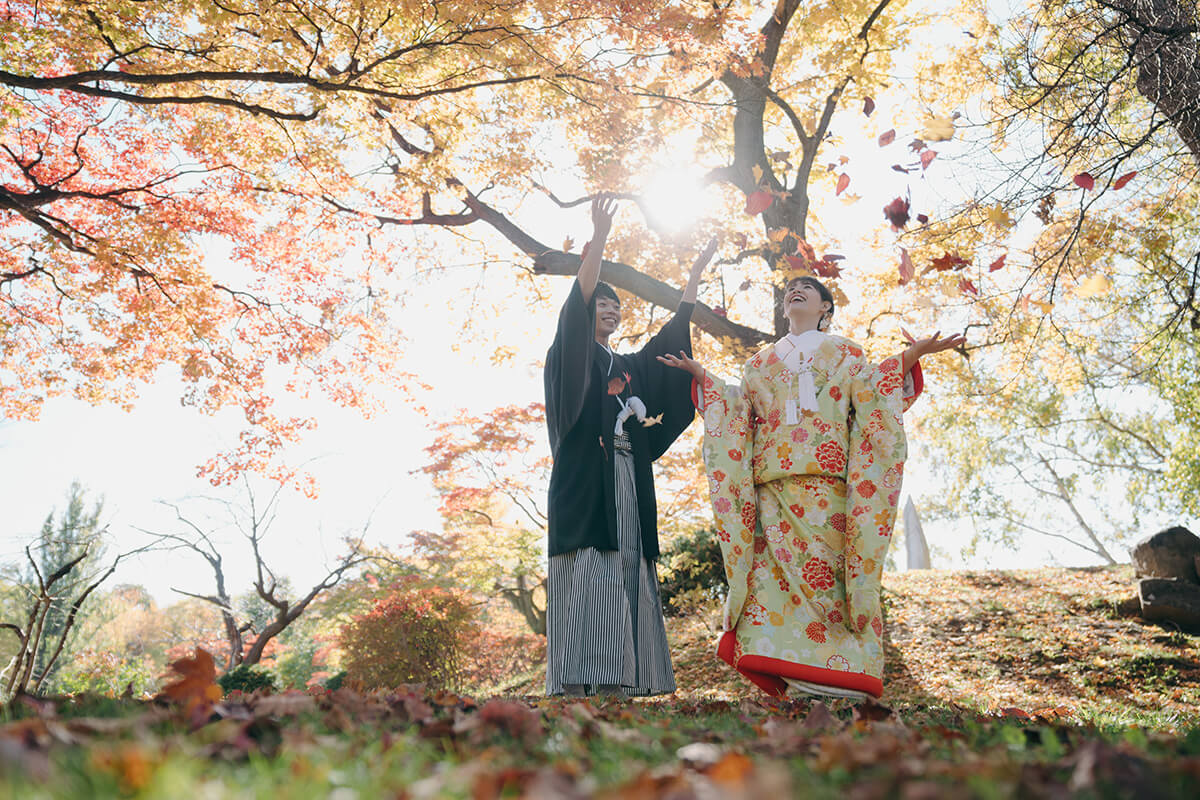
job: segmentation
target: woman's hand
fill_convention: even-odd
[[[949,350],[962,348],[966,342],[966,337],[962,334],[955,334],[942,338],[939,330],[929,337],[917,339],[906,330],[902,329],[902,335],[909,346],[904,352],[902,356],[904,372],[908,372],[915,363],[923,356]]]
[[[681,350],[678,357],[668,354],[656,357],[658,361],[669,366],[684,370],[690,374],[698,381],[702,382],[704,377],[705,371],[700,363],[688,356],[685,352]]]

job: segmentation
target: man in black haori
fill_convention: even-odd
[[[700,275],[715,251],[714,239],[696,259],[676,314],[640,351],[626,355],[614,353],[607,342],[621,320],[620,302],[612,288],[598,280],[603,249],[611,226],[616,202],[602,193],[592,202],[593,238],[586,246],[578,276],[563,307],[544,371],[547,422],[554,464],[549,489],[548,661],[547,694],[581,696],[597,693],[641,696],[673,692],[675,685],[667,644],[655,565],[659,555],[656,506],[651,465],[692,422],[691,376],[655,360],[662,354],[691,353],[690,322]]]

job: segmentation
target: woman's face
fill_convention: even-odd
[[[791,317],[796,314],[806,317],[814,317],[818,319],[831,309],[832,305],[827,301],[823,301],[819,290],[809,282],[801,280],[794,280],[788,284],[785,294],[784,308],[786,316]]]
[[[600,336],[607,337],[614,333],[621,320],[620,304],[610,297],[597,295],[596,300],[596,333]]]

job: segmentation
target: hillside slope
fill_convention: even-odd
[[[1200,726],[1200,638],[1139,620],[1131,567],[1108,568],[1050,568],[1003,572],[934,570],[891,574],[884,577],[884,599],[887,618],[887,657],[884,703],[898,707],[959,705],[983,711],[1013,708],[1049,716],[1070,716],[1081,721],[1142,724],[1162,728]],[[760,698],[761,693],[715,657],[717,611],[711,608],[666,620],[680,697],[699,699]],[[515,691],[537,694],[541,675]]]

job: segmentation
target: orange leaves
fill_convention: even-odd
[[[1138,172],[1136,171],[1131,171],[1117,178],[1112,187],[1115,190],[1119,190],[1123,188],[1137,176]]]
[[[920,161],[922,169],[927,169],[938,154],[937,151],[930,149],[926,149],[920,153]]]
[[[159,698],[181,705],[188,714],[200,711],[221,699],[223,692],[216,683],[216,668],[211,654],[197,646],[193,656],[181,658],[169,664],[169,668],[175,673],[176,679],[163,687]]]
[[[846,173],[842,173],[839,177],[836,185],[835,196],[840,195],[850,184],[850,176]]]
[[[899,285],[903,286],[910,282],[915,276],[915,267],[906,248],[900,248],[901,258],[899,268]]]
[[[773,202],[774,198],[769,192],[759,189],[748,195],[745,208],[745,212],[751,216],[758,215],[770,207]]]
[[[1006,265],[1007,253],[1004,253],[988,265],[988,272],[994,272],[1002,268]]]
[[[969,261],[956,254],[947,251],[932,261],[929,268],[937,271],[960,270],[969,265]]]
[[[893,129],[889,129],[878,137],[878,143],[881,148],[889,145],[896,139],[896,131]]]

